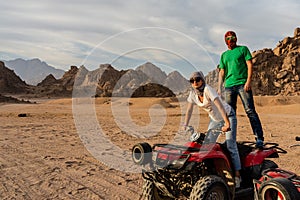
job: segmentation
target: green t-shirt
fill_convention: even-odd
[[[223,52],[220,59],[220,63],[219,67],[220,69],[224,69],[225,75],[224,79],[225,81],[225,87],[230,87],[238,85],[245,84],[247,80],[248,72],[248,68],[246,62],[248,60],[252,59],[251,53],[250,53],[249,49],[245,46],[238,46],[234,48],[234,49]]]

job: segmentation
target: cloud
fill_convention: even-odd
[[[124,65],[128,66],[132,61],[132,65],[148,60],[152,60],[163,65],[175,65],[179,70],[184,71],[185,58],[197,66],[207,66],[206,72],[213,69],[218,61],[220,53],[226,49],[223,38],[225,31],[230,29],[237,31],[239,43],[247,45],[252,51],[264,48],[274,48],[278,41],[287,36],[292,36],[294,29],[299,26],[300,6],[297,0],[288,0],[281,2],[264,0],[244,1],[233,0],[229,2],[219,0],[201,1],[194,0],[182,1],[166,0],[162,1],[156,0],[143,1],[131,0],[124,1],[118,0],[89,0],[85,1],[79,0],[70,1],[62,0],[43,1],[29,0],[25,2],[17,0],[0,1],[0,40],[2,48],[2,59],[7,58],[13,59],[17,57],[28,58],[37,57],[51,64],[55,67],[67,70],[70,65],[79,65],[86,59],[89,54],[94,52],[93,61],[101,63],[107,62],[116,57],[123,55]],[[154,29],[150,29],[146,32],[141,31],[146,27],[152,27],[161,28],[160,32]],[[119,58],[118,67],[122,68],[122,63]],[[111,36],[119,36],[112,40]],[[140,48],[145,50],[136,51]]]

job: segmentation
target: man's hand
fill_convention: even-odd
[[[251,89],[251,83],[247,82],[246,82],[244,86],[244,90],[246,91],[250,91]]]

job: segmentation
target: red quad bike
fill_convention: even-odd
[[[288,153],[280,148],[278,144],[274,143],[265,143],[263,149],[255,149],[255,142],[237,142],[242,165],[241,176],[242,180],[241,187],[236,189],[235,185],[234,172],[231,161],[230,156],[225,143],[208,142],[206,135],[211,134],[216,134],[216,130],[211,130],[206,133],[200,133],[192,131],[190,141],[183,145],[167,144],[155,144],[152,146],[147,143],[139,143],[133,146],[132,153],[133,162],[144,167],[142,173],[144,181],[142,196],[142,200],[164,200],[179,199],[202,200],[228,200],[232,199],[281,200],[300,200],[300,177],[294,173],[278,168],[278,164],[266,158],[274,158],[279,157],[278,153]]]

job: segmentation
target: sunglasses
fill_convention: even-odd
[[[202,79],[199,77],[194,78],[190,79],[190,83],[194,83],[195,81],[198,82]]]
[[[229,36],[225,38],[227,41],[230,40],[237,38],[234,36]]]

